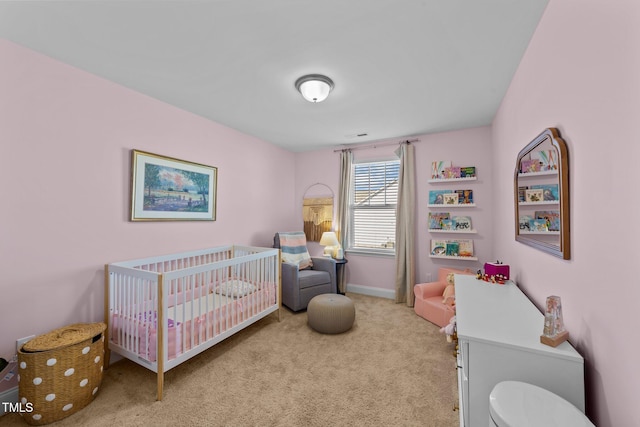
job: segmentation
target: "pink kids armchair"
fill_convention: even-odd
[[[416,314],[433,323],[441,327],[446,326],[455,314],[455,296],[453,287],[448,286],[447,276],[451,273],[457,274],[474,275],[470,270],[459,270],[451,268],[439,268],[437,280],[433,282],[417,284],[414,287],[415,302],[414,307]]]

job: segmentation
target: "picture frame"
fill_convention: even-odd
[[[131,153],[131,221],[216,221],[217,175],[217,168],[211,166],[133,149]]]

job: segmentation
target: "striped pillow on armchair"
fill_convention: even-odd
[[[313,264],[306,245],[306,237],[304,232],[279,232],[280,247],[282,252],[282,261],[298,265],[299,270],[311,267]]]

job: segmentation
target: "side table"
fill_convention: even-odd
[[[336,263],[337,288],[337,293],[340,294],[344,295],[346,293],[339,290],[343,288],[342,277],[341,271],[343,267],[343,266],[349,261],[345,258],[341,259],[335,259]]]

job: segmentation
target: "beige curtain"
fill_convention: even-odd
[[[347,247],[347,242],[349,231],[349,209],[351,181],[351,171],[353,160],[353,154],[351,150],[343,150],[340,154],[340,178],[339,191],[337,205],[336,232],[341,245],[343,249]],[[338,280],[339,291],[343,294],[346,290],[346,268],[340,268]]]
[[[413,287],[415,283],[415,172],[414,148],[409,142],[403,142],[395,152],[400,159],[400,164],[398,188],[398,198],[396,212],[396,272],[395,299],[396,303],[406,303],[411,308],[414,304],[414,299]]]

